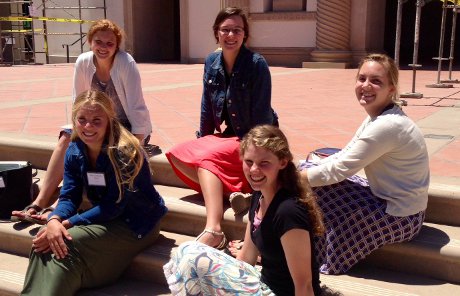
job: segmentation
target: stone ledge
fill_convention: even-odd
[[[460,226],[460,195],[460,185],[454,185],[436,184],[430,184],[428,208],[426,217],[426,221],[441,224]],[[0,160],[25,160],[29,161],[36,167],[40,169],[46,169],[50,157],[56,143],[48,141],[33,139],[20,139],[13,137],[0,136]],[[160,154],[150,158],[150,166],[155,184],[184,188],[188,187],[176,176],[164,154]]]
[[[410,242],[385,246],[372,254],[363,262],[367,266],[380,267],[413,274],[418,274],[449,282],[460,283],[460,228],[449,226],[425,223],[419,236]],[[169,188],[162,186],[158,186],[158,190],[164,197],[167,206],[170,210],[162,222],[162,230],[173,234],[176,239],[181,241],[193,239],[204,227],[206,215],[202,200],[195,194],[190,194],[192,190],[177,188]],[[0,223],[0,251],[26,256],[29,254],[32,239],[40,227],[36,225],[25,225],[21,223]],[[232,210],[227,207],[224,216],[222,226],[229,239],[242,239],[247,219],[246,215],[234,216]],[[152,269],[152,265],[165,261],[172,248],[177,245],[174,240],[169,239],[166,246],[162,244],[157,244],[140,255],[134,262],[148,258],[154,262],[145,268]],[[160,274],[157,269],[150,279],[142,278],[142,280],[154,280]],[[156,255],[152,256],[151,252]]]

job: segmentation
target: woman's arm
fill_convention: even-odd
[[[310,236],[308,231],[301,229],[292,229],[283,234],[281,238],[281,242],[286,258],[289,270],[294,283],[296,296],[306,296],[304,295],[314,296],[314,292],[312,282],[311,260],[313,260],[311,257]]]
[[[252,76],[253,82],[251,92],[251,110],[252,126],[260,124],[272,124],[273,120],[273,111],[271,105],[271,75],[268,66],[264,58],[260,57],[257,61],[255,65],[255,72]]]
[[[72,103],[80,93],[89,88],[90,87],[85,87],[86,83],[85,71],[84,70],[85,64],[86,62],[84,58],[83,58],[85,54],[83,54],[78,57],[76,62],[74,66],[73,85],[72,96]]]
[[[212,100],[208,88],[208,82],[206,81],[207,75],[206,69],[210,67],[209,64],[212,63],[212,58],[208,57],[205,62],[204,68],[203,81],[203,87],[201,103],[200,118],[200,125],[199,136],[202,137],[208,135],[213,134],[215,130],[214,117],[212,105]]]
[[[259,252],[257,248],[254,244],[251,238],[251,224],[247,222],[247,225],[245,233],[244,243],[242,249],[238,252],[237,257],[238,260],[244,261],[249,264],[254,265],[256,264],[258,255],[259,255]]]
[[[136,138],[143,139],[151,133],[150,114],[145,102],[142,89],[141,78],[137,65],[133,58],[127,55],[128,60],[124,62],[127,64],[122,69],[124,70],[119,69],[118,73],[114,73],[114,75],[119,75],[121,84],[117,89],[120,89],[125,92],[123,97],[125,98],[127,107],[126,114],[131,125],[131,132],[136,135]]]
[[[307,169],[308,173],[303,173],[308,175],[308,181],[312,187],[334,184],[340,182],[352,176],[383,155],[396,148],[400,145],[398,138],[398,128],[390,122],[384,120],[380,120],[369,123],[365,120],[354,137],[338,156],[332,156],[325,162],[321,162],[320,165]]]

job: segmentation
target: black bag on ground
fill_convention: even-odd
[[[30,163],[26,161],[0,161],[0,219],[10,219],[12,210],[21,210],[31,203],[32,199],[32,167]]]

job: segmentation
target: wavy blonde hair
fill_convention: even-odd
[[[387,73],[390,84],[395,87],[395,92],[391,98],[393,103],[401,107],[403,102],[400,100],[399,83],[399,69],[392,58],[384,54],[377,53],[373,53],[366,56],[361,60],[358,66],[358,72],[356,78],[357,79],[359,75],[359,71],[360,71],[364,63],[372,61],[379,63],[383,67]]]
[[[251,144],[257,147],[265,148],[277,156],[279,160],[287,159],[287,164],[285,168],[280,170],[278,176],[278,180],[282,188],[294,195],[298,197],[298,201],[304,204],[307,209],[312,227],[313,234],[318,235],[323,234],[325,229],[323,222],[322,213],[316,202],[316,195],[311,188],[309,184],[304,183],[293,161],[293,156],[290,150],[287,139],[283,132],[277,127],[270,125],[258,125],[250,130],[244,137],[240,144],[240,157],[242,158],[245,152]]]
[[[140,171],[144,161],[144,154],[138,139],[118,122],[112,101],[105,93],[95,90],[89,90],[83,92],[77,96],[72,108],[72,117],[73,129],[71,137],[72,142],[79,138],[75,128],[77,119],[76,117],[78,112],[81,108],[89,106],[94,107],[100,107],[108,118],[108,124],[105,136],[105,141],[107,144],[107,152],[116,176],[117,183],[119,191],[119,196],[117,203],[123,198],[123,188],[126,184],[129,190],[134,190],[134,180]]]

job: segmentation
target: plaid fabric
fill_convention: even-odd
[[[425,216],[425,211],[406,217],[395,217],[386,213],[386,202],[373,195],[366,179],[358,176],[354,176],[336,184],[312,188],[318,196],[318,203],[324,214],[324,220],[326,228],[325,236],[315,238],[315,246],[317,259],[320,266],[320,272],[327,274],[339,274],[347,272],[350,268],[373,251],[387,244],[409,241],[420,232]]]

